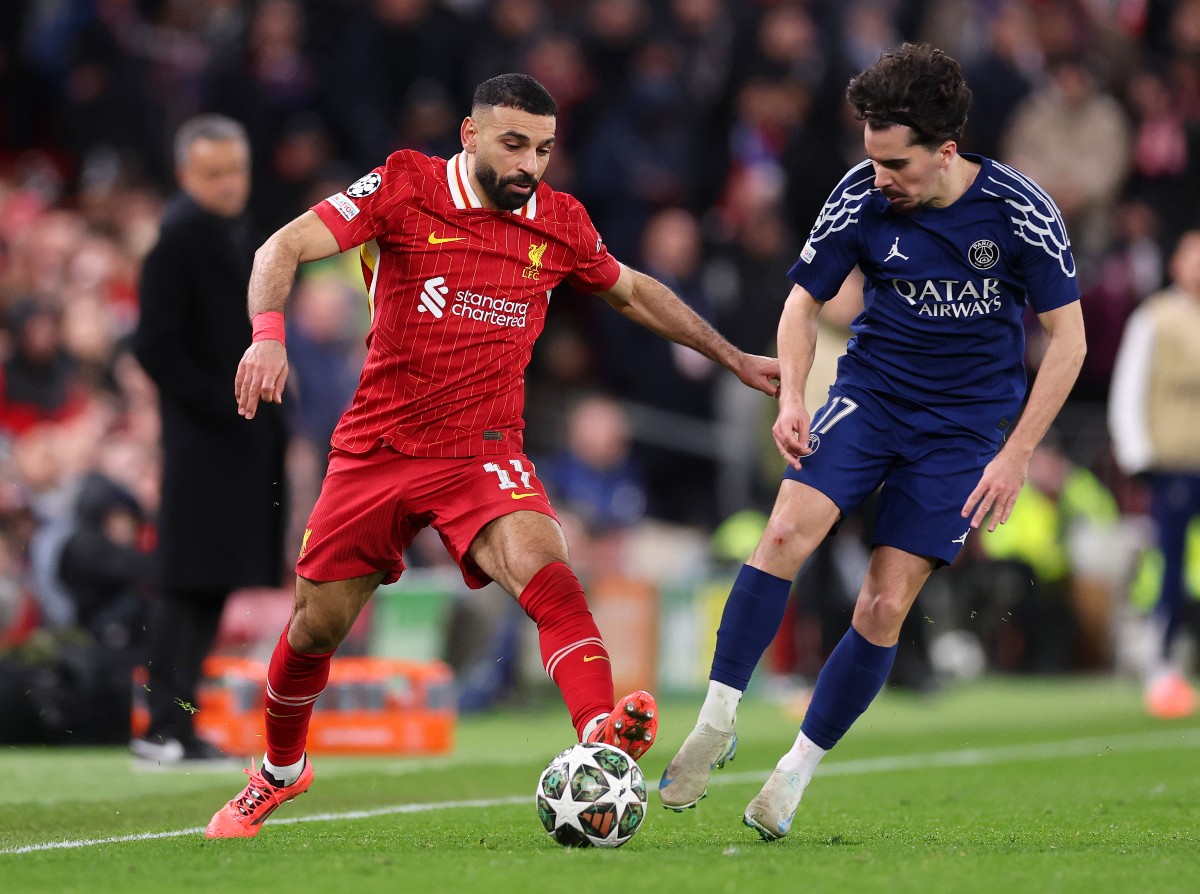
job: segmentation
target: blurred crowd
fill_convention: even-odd
[[[446,157],[459,149],[458,129],[476,82],[506,70],[527,71],[545,84],[559,102],[558,142],[547,180],[582,199],[614,255],[664,281],[743,349],[771,354],[789,267],[831,187],[862,155],[861,130],[842,98],[849,77],[903,40],[928,40],[961,60],[976,100],[962,148],[1010,162],[1045,186],[1065,214],[1077,256],[1091,350],[1055,442],[1029,482],[1062,553],[1047,561],[1044,542],[981,546],[966,561],[1018,561],[1046,591],[1019,641],[998,629],[988,647],[999,666],[1063,669],[1111,663],[1092,598],[1062,581],[1118,573],[1068,537],[1072,518],[1120,528],[1116,542],[1138,546],[1146,496],[1113,462],[1104,413],[1120,337],[1134,308],[1169,282],[1168,259],[1183,233],[1200,226],[1200,0],[283,0],[7,0],[0,9],[0,649],[39,627],[83,629],[120,647],[139,629],[135,620],[155,591],[149,564],[159,487],[159,422],[151,384],[130,353],[140,263],[155,240],[164,199],[174,188],[170,140],[179,124],[200,111],[225,113],[246,125],[255,157],[251,213],[263,236],[405,147]],[[708,360],[664,341],[565,289],[558,293],[528,379],[528,451],[539,461],[587,560],[620,561],[620,533],[648,517],[709,532],[738,509],[763,508],[782,468],[768,445],[772,407],[729,383]],[[299,530],[320,481],[329,434],[356,381],[368,313],[355,263],[333,259],[305,270],[289,307],[293,492]],[[1089,475],[1098,497],[1065,499],[1064,483],[1078,470]],[[1049,631],[1079,640],[1075,650],[1030,642]],[[830,315],[834,346],[852,314]],[[1039,344],[1031,339],[1028,365],[1036,372]]]

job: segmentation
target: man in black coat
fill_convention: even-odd
[[[167,205],[158,242],[145,261],[140,286],[141,314],[133,351],[158,388],[162,416],[163,476],[158,550],[162,591],[149,633],[149,731],[130,745],[137,756],[161,762],[221,756],[216,749],[196,736],[192,718],[203,661],[211,648],[228,594],[237,587],[281,585],[285,516],[285,423],[280,405],[265,406],[250,424],[238,415],[230,384],[252,331],[246,313],[246,293],[257,240],[244,213],[250,190],[250,150],[243,127],[231,119],[207,114],[186,122],[177,133],[175,148],[176,174],[181,190]]]

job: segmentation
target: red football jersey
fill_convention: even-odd
[[[403,454],[430,457],[461,457],[522,451],[524,378],[534,342],[542,331],[552,290],[564,280],[581,292],[605,291],[615,284],[620,270],[578,200],[541,183],[526,205],[512,212],[485,209],[468,180],[465,152],[447,161],[404,150],[391,154],[385,164],[313,208],[344,250],[359,245],[371,314],[367,356],[354,399],[333,434],[332,445],[349,452],[364,452],[381,440]]]

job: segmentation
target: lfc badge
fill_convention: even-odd
[[[542,257],[547,247],[547,243],[544,242],[539,245],[531,245],[529,249],[528,256],[530,263],[523,271],[523,278],[538,280],[542,264]]]

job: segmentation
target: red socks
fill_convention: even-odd
[[[266,703],[266,758],[275,766],[284,767],[299,762],[305,751],[305,745],[314,703],[327,684],[333,652],[313,655],[300,653],[293,649],[287,641],[288,628],[286,626],[271,656],[267,678]]]
[[[610,658],[588,607],[582,587],[569,567],[560,561],[545,566],[535,575],[519,596],[519,604],[537,625],[542,661],[547,673],[560,689],[577,732],[581,737],[586,724],[597,715],[613,711],[614,693]]]
[[[610,658],[587,604],[583,589],[571,569],[558,561],[542,568],[520,594],[519,603],[538,627],[542,661],[548,675],[560,689],[577,733],[581,736],[585,725],[598,715],[613,711],[614,693]],[[267,677],[266,708],[267,759],[275,766],[287,766],[301,761],[314,704],[327,684],[333,652],[313,655],[299,653],[289,645],[286,627],[272,654]]]

